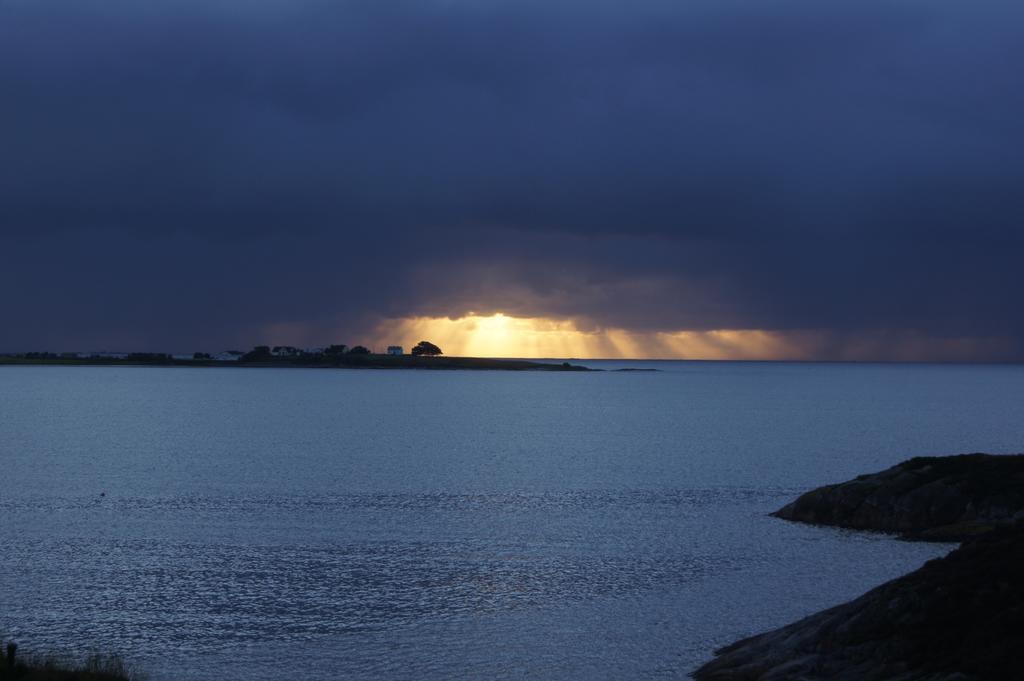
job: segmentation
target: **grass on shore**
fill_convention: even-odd
[[[49,655],[23,654],[19,651],[12,651],[11,646],[1,646],[0,651],[0,681],[145,681],[146,676],[128,666],[121,657],[114,655],[91,655],[82,662],[75,662],[65,657]]]

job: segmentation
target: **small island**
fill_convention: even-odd
[[[900,533],[903,538],[934,541],[964,540],[963,546],[907,575],[877,587],[857,599],[810,616],[782,628],[742,640],[716,651],[716,658],[692,674],[697,681],[984,681],[1020,678],[1019,656],[1024,647],[1024,532],[1024,456],[975,454],[950,457],[918,457],[878,473],[815,489],[773,514],[779,518],[822,525]]]

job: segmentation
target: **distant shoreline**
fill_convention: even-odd
[[[465,357],[428,357],[408,355],[353,355],[345,354],[328,361],[298,357],[275,358],[262,361],[234,361],[207,359],[164,359],[142,360],[131,358],[32,358],[0,356],[0,366],[109,366],[223,368],[304,368],[327,369],[404,369],[427,370],[493,370],[516,371],[596,371],[587,367],[567,363],[549,363],[520,360]]]

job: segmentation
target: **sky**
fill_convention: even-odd
[[[426,337],[453,355],[848,360],[1024,361],[1024,87],[1024,3],[999,0],[629,0],[0,0],[0,352],[87,350],[215,351],[259,344],[409,346]]]

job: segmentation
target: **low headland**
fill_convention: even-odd
[[[692,674],[699,681],[993,681],[1020,677],[1020,651],[1024,649],[1024,508],[1024,456],[974,454],[949,457],[917,457],[882,472],[815,489],[773,514],[777,517],[807,523],[895,533],[910,539],[930,541],[964,540],[963,546],[907,575],[877,587],[857,599],[810,616],[782,628],[742,640],[716,651],[716,658]]]
[[[774,513],[779,518],[806,523],[896,533],[907,539],[948,542],[965,540],[1024,518],[1024,455],[999,456],[977,453],[946,457],[916,457],[878,473],[863,475],[849,481],[814,489]]]

